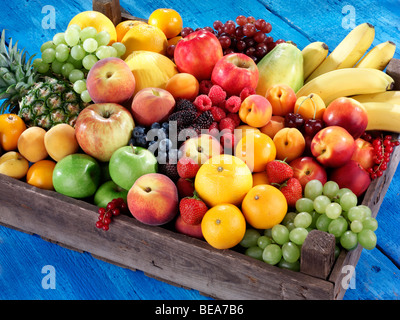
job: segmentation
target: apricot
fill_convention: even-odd
[[[16,179],[20,179],[24,177],[27,173],[29,168],[29,162],[19,153],[15,151],[8,151],[0,157],[0,173],[11,177]]]
[[[296,128],[283,128],[276,133],[273,140],[276,148],[276,158],[280,160],[286,160],[287,163],[299,157],[303,154],[305,147],[305,139],[300,131]]]
[[[297,98],[295,93],[293,89],[289,86],[284,84],[277,84],[270,87],[267,91],[265,96],[271,104],[272,108],[272,114],[278,116],[284,116],[289,113],[293,111]]]
[[[264,126],[260,128],[260,131],[265,134],[269,136],[272,140],[277,132],[285,127],[284,120],[285,120],[284,117],[280,116],[272,116],[270,121]]]
[[[199,92],[199,83],[197,79],[192,75],[188,73],[178,73],[170,78],[167,83],[165,89],[170,92],[175,99],[181,98],[186,99],[193,101],[197,96]]]
[[[311,95],[306,96],[302,96],[297,99],[294,108],[294,113],[300,114],[305,120],[312,119],[322,119],[325,111],[326,110],[326,106],[324,102],[320,96],[314,93],[309,94]]]
[[[57,162],[66,156],[78,152],[79,146],[75,134],[75,129],[68,124],[59,124],[53,127],[47,131],[44,137],[44,141],[45,147],[50,157]]]
[[[272,107],[269,101],[264,97],[260,95],[255,94],[247,97],[242,102],[238,113],[241,120],[245,123],[253,127],[261,127],[265,125],[270,121],[272,114]]]
[[[35,127],[30,127],[23,131],[18,140],[18,149],[19,153],[29,161],[34,163],[38,161],[42,160],[48,157],[48,153],[45,147],[44,141],[44,137],[46,132],[43,128],[34,126]]]

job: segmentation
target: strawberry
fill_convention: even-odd
[[[268,162],[266,166],[266,173],[270,184],[277,183],[275,184],[280,184],[293,177],[294,173],[292,168],[284,161],[277,160],[273,160],[273,161]]]
[[[191,179],[195,177],[198,170],[199,170],[200,166],[194,159],[187,157],[183,157],[178,161],[177,166],[178,175],[182,178],[186,178]]]
[[[193,180],[191,179],[181,178],[180,177],[176,183],[178,191],[179,198],[181,199],[185,197],[192,197],[194,193],[194,187]]]
[[[180,200],[179,206],[180,214],[182,218],[187,224],[194,225],[201,223],[203,217],[208,210],[208,208],[204,202],[199,198],[195,192],[193,197],[186,197]]]
[[[299,180],[295,178],[289,178],[286,182],[281,185],[280,190],[284,195],[287,201],[288,206],[291,207],[295,207],[296,203],[298,199],[302,198],[302,188],[301,184]]]

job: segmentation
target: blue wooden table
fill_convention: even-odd
[[[106,299],[131,300],[148,299],[192,300],[209,299],[196,291],[177,287],[148,277],[141,271],[133,271],[98,260],[87,253],[76,252],[42,240],[39,236],[27,234],[0,226],[0,300],[39,299],[49,300],[60,299],[65,300]],[[365,22],[373,23],[377,32],[373,45],[389,40],[393,41],[400,47],[400,2],[396,0],[354,0],[350,2],[337,0],[302,1],[296,0],[264,0],[254,1],[212,0],[195,1],[189,0],[131,1],[123,0],[120,4],[134,16],[146,18],[157,8],[173,8],[181,14],[185,26],[196,27],[211,26],[214,20],[220,20],[224,22],[241,14],[258,18],[263,18],[273,25],[271,36],[294,41],[301,49],[312,41],[324,41],[332,50],[349,31],[349,27]],[[371,251],[363,250],[354,275],[344,299],[349,300],[397,300],[400,296],[400,167],[395,174],[377,217],[379,227],[377,232],[378,242],[377,247]],[[31,54],[40,52],[40,44],[51,39],[55,33],[64,31],[70,19],[79,12],[92,9],[92,2],[87,0],[18,0],[0,2],[0,29],[6,28],[8,34]],[[55,274],[54,281],[49,281],[49,274]],[[396,50],[395,58],[400,58],[400,51]],[[53,27],[49,18],[55,18]]]

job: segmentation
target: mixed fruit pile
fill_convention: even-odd
[[[29,57],[2,33],[0,45],[0,99],[4,99],[0,112],[0,173],[25,181],[31,185],[90,202],[98,206],[99,218],[92,225],[107,231],[120,214],[128,215],[145,224],[164,227],[203,240],[216,249],[234,249],[272,265],[299,271],[302,244],[312,229],[322,230],[336,236],[337,252],[342,248],[350,251],[360,245],[367,249],[375,248],[377,223],[369,207],[361,204],[362,197],[373,179],[379,178],[387,168],[394,148],[399,145],[400,93],[393,90],[394,79],[383,71],[394,56],[395,45],[389,41],[369,49],[376,34],[372,25],[365,23],[355,27],[331,53],[323,42],[313,42],[301,50],[292,41],[274,40],[271,35],[272,27],[266,20],[241,15],[224,23],[216,19],[211,27],[196,28],[184,27],[181,16],[174,9],[157,9],[146,20],[125,20],[116,26],[103,14],[93,11],[82,12],[71,19],[67,29],[41,45],[41,58]]]

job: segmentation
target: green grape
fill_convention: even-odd
[[[73,70],[74,70],[74,66],[70,63],[66,63],[62,66],[61,71],[62,75],[66,78],[68,79],[69,77],[70,72]]]
[[[74,28],[68,28],[65,33],[65,40],[67,44],[71,47],[72,47],[78,44],[80,39],[80,31]]]
[[[348,229],[348,224],[345,218],[341,217],[338,217],[338,218],[331,221],[328,227],[328,232],[338,238]]]
[[[345,231],[340,238],[340,243],[344,249],[348,250],[352,250],[353,249],[357,246],[358,242],[358,239],[357,234],[349,230],[347,231]]]
[[[247,248],[245,252],[245,255],[249,256],[258,260],[263,261],[262,257],[263,253],[263,249],[257,246],[253,246],[248,248]]]
[[[73,84],[73,88],[76,93],[80,94],[87,89],[86,84],[87,83],[83,80],[78,80]]]
[[[309,212],[309,213],[313,212],[314,209],[313,204],[313,200],[306,198],[302,197],[304,198],[301,198],[296,201],[296,210],[299,212]]]
[[[353,192],[345,192],[340,198],[340,205],[341,205],[343,210],[348,212],[351,208],[357,205],[358,198],[357,197]]]
[[[81,45],[76,45],[71,48],[71,56],[76,60],[82,60],[85,56],[86,55],[85,51]]]
[[[314,229],[316,229],[316,222],[320,215],[320,214],[314,211],[310,214],[312,218],[311,226],[310,224],[309,228]]]
[[[331,202],[331,201],[327,196],[323,195],[319,195],[314,199],[313,204],[314,208],[316,212],[321,214],[325,213],[326,208]]]
[[[306,212],[301,212],[299,213],[298,213],[294,220],[294,226],[297,227],[307,228],[311,225],[312,221],[312,217],[310,213]]]
[[[44,74],[48,72],[50,68],[50,65],[47,63],[46,63],[40,59],[34,59],[37,60],[35,64],[36,64],[35,68],[39,73]]]
[[[353,220],[350,224],[350,229],[355,233],[359,233],[362,229],[363,231],[363,223],[361,221],[357,220]]]
[[[314,179],[316,180],[312,180],[307,183],[304,188],[304,195],[305,197],[310,199],[313,200],[317,197],[322,194],[323,188],[323,187],[322,183],[318,180]]]
[[[341,251],[341,250],[338,245],[335,245],[334,253],[335,259],[338,257]]]
[[[324,184],[323,189],[323,194],[331,199],[333,199],[336,195],[339,190],[339,185],[334,181],[328,181]]]
[[[49,40],[51,41],[48,41],[42,44],[42,45],[40,49],[40,50],[42,54],[45,50],[50,48],[55,49],[56,47],[56,45],[52,42],[54,41]]]
[[[75,24],[72,24],[68,26],[68,29],[74,29],[78,31],[79,32],[81,31],[81,27],[79,25]]]
[[[293,222],[294,219],[297,214],[298,213],[292,212],[287,212],[284,218],[281,223],[282,224],[286,226],[288,223]]]
[[[244,236],[240,243],[240,245],[246,248],[248,248],[252,246],[257,246],[257,241],[260,236],[260,234],[257,230],[250,228],[248,229],[246,229]]]
[[[69,55],[69,47],[65,44],[58,44],[56,48],[56,59],[61,62],[65,62],[68,59]]]
[[[84,40],[83,45],[82,44],[84,50],[89,53],[91,53],[95,52],[98,47],[98,44],[96,40],[91,38],[87,38],[89,39]]]
[[[294,222],[290,222],[285,225],[289,231],[289,232],[295,228]]]
[[[90,70],[93,66],[98,60],[96,56],[91,54],[86,56],[85,56],[82,61],[83,66],[86,70]]]
[[[33,60],[32,65],[34,69],[38,69],[38,66],[42,63],[42,59],[41,58],[37,58]]]
[[[349,192],[353,192],[350,189],[346,188],[343,188],[339,189],[339,190],[336,195],[333,199],[334,201],[339,203],[340,201],[341,196],[346,193]]]
[[[328,218],[333,219],[337,219],[342,213],[342,208],[339,203],[333,202],[326,206],[325,213]]]
[[[94,38],[96,36],[97,32],[97,30],[93,27],[85,27],[80,33],[80,38],[82,42],[89,38]]]
[[[65,38],[65,34],[63,33],[56,33],[58,34],[54,35],[53,40],[54,45],[57,46],[61,44],[66,44]]]
[[[52,63],[54,60],[56,55],[56,51],[52,48],[47,48],[49,49],[44,50],[42,54],[42,61],[46,63]]]
[[[277,243],[281,245],[289,241],[289,231],[285,226],[281,224],[278,224],[274,226],[271,231],[272,239]]]
[[[71,82],[74,83],[79,80],[83,80],[84,78],[84,74],[81,70],[77,69],[73,69],[69,74],[69,77],[68,77]]]
[[[376,219],[372,217],[367,217],[362,221],[363,227],[363,229],[368,229],[374,231],[376,231],[378,227],[378,223]]]
[[[300,261],[298,260],[293,263],[288,262],[284,259],[281,259],[279,263],[278,264],[279,267],[282,268],[298,272],[299,270],[300,272]]]
[[[364,210],[365,216],[365,218],[370,217],[372,216],[372,212],[370,208],[368,206],[364,205],[359,205],[358,207]]]
[[[107,49],[109,52],[110,57],[117,57],[118,55],[117,51],[114,47],[110,46],[107,46]]]
[[[347,217],[350,221],[359,220],[359,221],[363,221],[365,218],[365,210],[359,206],[355,206],[351,208],[348,210]]]
[[[257,239],[257,244],[261,249],[265,249],[266,246],[270,244],[272,244],[272,239],[266,236],[263,235],[261,236]]]
[[[267,246],[266,246],[264,250],[263,249],[262,259],[267,263],[273,265],[278,264],[282,257],[282,250],[279,245],[275,244],[271,244]]]
[[[74,65],[75,69],[82,69],[83,65],[82,67],[82,62],[83,61],[79,60],[74,59],[71,55],[69,55],[68,59],[65,61]]]
[[[371,250],[375,248],[377,240],[376,233],[375,235],[374,231],[367,229],[363,229],[362,231],[357,234],[358,240],[358,241],[362,247],[368,250]]]
[[[299,259],[300,257],[300,250],[298,246],[294,243],[292,242],[288,242],[282,245],[282,255],[284,259],[288,262],[293,263]]]
[[[318,230],[327,232],[328,230],[329,224],[331,223],[332,219],[329,218],[325,215],[327,214],[321,214],[318,218],[316,222],[316,227]]]
[[[101,60],[102,59],[104,59],[110,57],[109,53],[111,53],[108,50],[106,46],[100,46],[96,51],[96,57]]]
[[[111,38],[109,33],[106,31],[100,31],[99,34],[98,32],[94,38],[97,42],[99,46],[105,46],[109,44]]]
[[[302,245],[306,238],[308,234],[308,232],[305,228],[297,227],[290,231],[289,236],[290,241],[298,245]]]
[[[112,48],[113,46],[117,51],[117,56],[119,57],[123,56],[126,52],[126,47],[123,43],[119,42],[116,42],[112,44]]]
[[[272,228],[268,228],[270,229],[265,229],[264,231],[264,235],[272,239]]]
[[[90,102],[92,100],[88,91],[89,90],[84,90],[86,91],[83,91],[80,95],[83,102]]]
[[[57,60],[54,60],[52,63],[51,67],[53,72],[57,74],[61,74],[61,70],[63,65],[64,65],[64,63]]]

